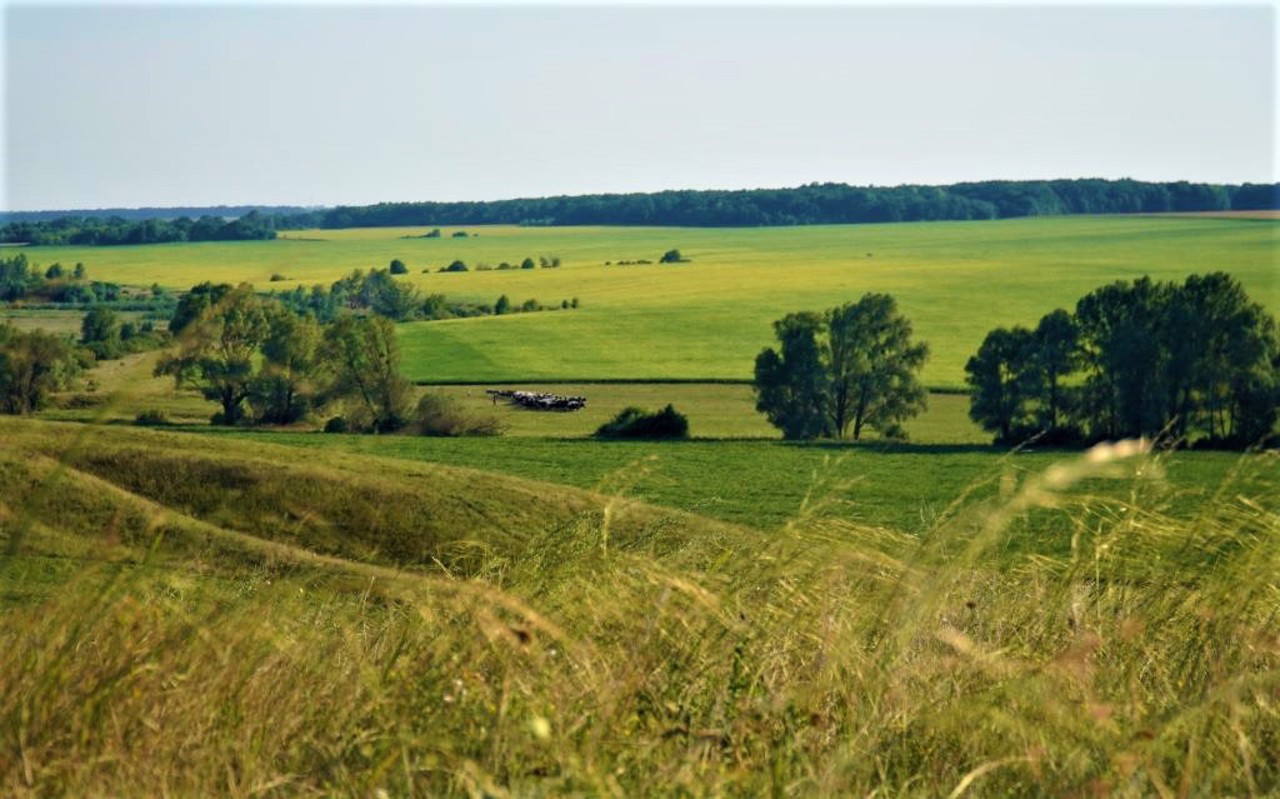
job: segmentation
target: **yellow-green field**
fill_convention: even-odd
[[[261,290],[330,282],[356,268],[384,267],[395,257],[407,263],[413,284],[456,300],[492,302],[503,293],[516,303],[532,297],[548,305],[577,297],[582,305],[577,310],[402,325],[406,372],[417,381],[566,381],[596,379],[748,379],[756,352],[771,342],[771,322],[789,311],[830,307],[872,291],[891,292],[934,353],[924,372],[925,383],[940,388],[963,384],[963,365],[992,326],[1030,323],[1057,307],[1068,307],[1099,284],[1142,276],[1179,281],[1189,274],[1223,270],[1238,277],[1255,300],[1280,311],[1280,227],[1276,222],[1238,219],[1119,217],[1060,217],[995,221],[741,229],[468,227],[469,238],[419,239],[425,228],[294,231],[285,240],[111,248],[32,248],[28,255],[42,264],[85,262],[93,279],[182,289],[202,280],[254,283]],[[434,271],[458,258],[474,268],[543,255],[561,257],[562,268],[439,274]],[[605,261],[656,259],[673,247],[693,261],[680,265],[605,266]],[[289,279],[269,284],[272,273]]]

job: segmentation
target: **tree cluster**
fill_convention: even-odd
[[[1250,446],[1272,436],[1280,403],[1280,345],[1275,318],[1249,299],[1240,283],[1222,272],[1188,277],[1181,285],[1144,279],[1102,286],[1079,300],[1072,314],[1061,308],[1045,316],[1033,330],[1018,326],[992,330],[966,366],[967,380],[973,391],[969,416],[1006,444],[1034,437],[1052,443],[1162,435],[1208,446]]]
[[[209,216],[192,219],[185,217],[169,220],[154,218],[131,220],[118,217],[96,217],[66,216],[44,221],[29,221],[11,222],[0,227],[0,242],[36,245],[85,245],[92,246],[137,245],[180,242],[266,240],[276,238],[276,219],[251,210],[243,216],[231,219]]]
[[[7,323],[0,321],[0,412],[8,414],[28,414],[45,407],[53,393],[66,388],[84,365],[80,356],[67,338],[41,330],[22,331]]]
[[[385,317],[344,315],[323,327],[312,315],[298,315],[274,299],[257,296],[247,284],[237,287],[203,284],[185,296],[173,329],[179,344],[177,352],[161,359],[155,373],[173,376],[177,385],[195,388],[222,408],[213,418],[214,424],[290,424],[323,407],[339,408],[348,430],[386,432],[402,428],[411,418],[411,385],[399,374],[399,351],[393,324]]]
[[[410,202],[344,207],[277,220],[281,228],[318,226],[326,228],[484,224],[588,225],[756,226],[1006,218],[1032,215],[1138,213],[1267,209],[1280,207],[1280,184],[1223,185],[1182,182],[1155,183],[1130,180],[971,181],[947,186],[860,187],[834,183],[812,184],[795,188],[728,191],[681,190],[646,193],[545,197],[482,202]]]
[[[820,313],[808,312],[792,313],[774,323],[779,349],[767,348],[756,357],[754,383],[758,410],[789,439],[844,438],[851,434],[856,442],[867,426],[892,439],[906,437],[900,423],[925,409],[928,396],[917,375],[928,356],[927,344],[912,342],[912,324],[900,314],[891,295],[870,293],[851,303]]]
[[[168,343],[170,337],[167,331],[157,330],[153,321],[145,320],[140,323],[122,320],[119,314],[109,306],[97,305],[90,308],[82,320],[80,342],[98,360],[111,360],[129,353],[140,352],[158,348]]]

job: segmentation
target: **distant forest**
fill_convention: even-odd
[[[859,187],[828,182],[787,189],[722,190],[676,190],[653,193],[607,194],[464,202],[409,202],[303,210],[290,208],[276,214],[257,206],[239,218],[228,218],[223,209],[182,209],[204,214],[199,218],[161,218],[157,209],[138,209],[137,215],[156,211],[158,215],[132,219],[116,212],[104,218],[92,212],[53,219],[12,221],[0,227],[0,243],[100,245],[273,238],[279,229],[506,224],[533,226],[585,225],[735,227],[989,219],[1053,215],[1184,212],[1280,209],[1280,184],[1223,185],[1185,182],[1154,183],[1131,180],[1077,179],[1040,181],[988,181],[936,186]]]
[[[359,207],[341,207],[294,217],[291,222],[306,220],[306,226],[326,228],[482,224],[561,225],[634,225],[722,227],[987,219],[1047,215],[1253,210],[1280,208],[1280,184],[1215,185],[1183,182],[1151,183],[1128,180],[1083,179],[1042,181],[993,181],[937,186],[861,187],[830,183],[787,189],[665,191],[656,193],[611,194],[477,202],[386,203]]]

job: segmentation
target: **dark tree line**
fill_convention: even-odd
[[[1055,443],[1164,435],[1208,446],[1245,447],[1272,437],[1280,402],[1280,346],[1275,319],[1250,299],[1238,281],[1223,272],[1190,276],[1182,285],[1141,279],[1102,286],[1079,300],[1073,314],[1059,308],[1041,319],[1036,328],[998,328],[990,332],[965,368],[973,392],[970,416],[1006,444],[1033,438]]]
[[[1038,181],[991,181],[938,186],[860,187],[834,183],[812,184],[796,188],[725,191],[686,190],[645,193],[547,197],[481,202],[409,202],[340,207],[277,220],[280,227],[320,227],[329,228],[482,224],[583,225],[757,226],[912,221],[987,219],[1038,215],[1280,209],[1280,184],[1215,185],[1183,182],[1153,183],[1130,180],[1085,179]]]
[[[209,216],[192,219],[185,217],[169,220],[153,218],[134,220],[117,217],[102,218],[69,216],[43,221],[19,221],[0,226],[0,242],[39,245],[84,245],[97,246],[153,244],[160,243],[214,241],[268,240],[276,237],[276,218],[252,211],[245,215],[231,219]]]
[[[861,187],[837,183],[816,183],[794,188],[737,190],[675,190],[651,193],[605,194],[462,202],[404,202],[317,209],[250,207],[195,209],[147,209],[102,213],[33,212],[0,216],[0,242],[46,245],[116,245],[192,241],[273,239],[279,229],[501,224],[548,225],[633,225],[723,227],[988,219],[1043,215],[1135,213],[1280,209],[1280,184],[1227,185],[1180,182],[1155,183],[1130,180],[1077,179],[1037,181],[987,181],[938,186]]]

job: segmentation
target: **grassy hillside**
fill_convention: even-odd
[[[126,527],[143,536],[126,542],[146,547],[148,531],[136,514],[159,511],[321,554],[381,565],[466,572],[478,563],[521,556],[534,540],[584,519],[609,512],[619,546],[644,540],[657,546],[655,532],[672,524],[672,513],[575,489],[428,463],[372,458],[335,451],[314,454],[300,463],[295,450],[258,441],[251,444],[196,435],[0,418],[5,495],[18,504],[7,513],[60,529],[78,528],[86,535],[99,535],[113,526],[111,502],[134,508]],[[694,538],[711,539],[725,534],[705,519],[707,535]]]
[[[0,790],[5,795],[437,796],[632,795],[744,796],[773,795],[1270,795],[1280,789],[1280,643],[1274,628],[1280,553],[1276,483],[1229,475],[1210,493],[1179,502],[1146,488],[1161,464],[1131,447],[1061,458],[1011,476],[982,501],[961,501],[915,537],[847,519],[803,515],[769,536],[600,496],[444,467],[361,456],[186,435],[0,420],[0,581],[4,598],[0,641]],[[1050,552],[1019,544],[1042,512],[1071,519],[1070,546]],[[1241,468],[1275,475],[1274,457],[1258,457]],[[465,551],[452,529],[479,544]]]
[[[825,308],[875,290],[892,292],[934,352],[924,378],[933,386],[960,386],[965,362],[989,329],[999,324],[1029,323],[1106,282],[1143,276],[1179,280],[1191,273],[1225,269],[1238,277],[1256,300],[1280,310],[1276,257],[1280,227],[1267,220],[1122,217],[1064,217],[975,222],[742,229],[568,228],[479,227],[468,238],[406,239],[424,229],[379,229],[291,232],[287,240],[110,248],[35,248],[29,255],[41,263],[84,261],[95,279],[183,289],[200,280],[249,281],[264,289],[330,282],[356,268],[384,267],[395,257],[404,261],[416,286],[455,299],[491,303],[504,293],[517,303],[532,297],[549,304],[578,297],[583,307],[569,311],[409,325],[401,328],[408,372],[413,379],[439,381],[573,380],[619,378],[747,379],[757,351],[771,341],[770,322],[791,310]],[[459,258],[473,267],[559,255],[563,268],[436,274],[435,270]],[[608,262],[656,259],[673,247],[693,261],[679,266],[604,266]],[[277,273],[290,279],[272,284],[268,278]]]

